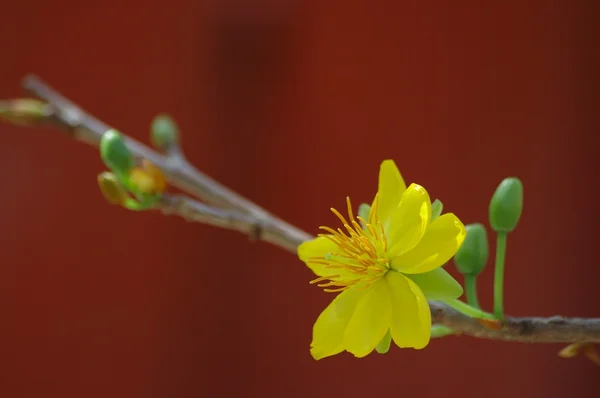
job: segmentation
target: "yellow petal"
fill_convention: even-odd
[[[380,167],[377,204],[377,220],[384,223],[390,215],[392,210],[397,207],[402,194],[406,189],[405,183],[398,169],[393,160],[384,160]]]
[[[392,315],[390,331],[395,344],[401,348],[409,348],[422,349],[430,342],[431,314],[427,300],[417,285],[408,278],[397,272],[387,272],[386,278],[389,288],[392,306]]]
[[[313,329],[313,339],[311,345],[311,355],[317,360],[340,353],[344,350],[344,333],[349,322],[354,312],[356,306],[361,296],[361,292],[356,289],[348,289],[339,294],[321,314],[315,323]]]
[[[310,258],[315,257],[321,257],[325,256],[329,252],[334,252],[339,251],[338,246],[333,242],[329,239],[323,236],[321,236],[311,240],[301,243],[298,248],[298,255],[301,260],[305,262]]]
[[[390,257],[396,257],[414,248],[419,242],[423,236],[427,228],[431,215],[431,203],[430,198],[426,190],[422,186],[412,183],[402,195],[399,205],[392,212],[390,218],[390,222],[387,239],[388,241],[388,253]]]
[[[452,213],[448,213],[441,216],[428,225],[427,229],[423,237],[416,247],[408,252],[396,257],[392,258],[391,262],[392,268],[403,273],[414,274],[426,273],[443,265],[452,258],[462,243],[466,235],[465,227],[459,219]]]
[[[303,242],[297,249],[299,258],[318,276],[327,276],[338,275],[342,278],[356,279],[355,275],[344,269],[330,269],[325,266],[323,258],[331,255],[340,254],[341,251],[337,245],[329,239],[323,236],[321,236],[309,241]]]
[[[391,309],[389,291],[385,280],[381,279],[375,283],[365,291],[362,297],[358,302],[355,310],[344,334],[344,343],[345,349],[353,354],[357,357],[364,357],[373,351],[381,341],[389,329],[391,314]]]

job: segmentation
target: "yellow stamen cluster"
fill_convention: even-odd
[[[346,199],[350,223],[335,209],[330,210],[341,220],[346,232],[339,228],[335,230],[324,225],[318,228],[329,233],[319,235],[332,241],[339,251],[329,253],[322,257],[312,257],[306,262],[321,265],[325,268],[333,270],[332,275],[324,276],[311,280],[311,284],[320,283],[316,286],[325,288],[324,292],[340,292],[358,283],[365,289],[389,271],[390,267],[389,261],[385,254],[387,250],[387,241],[383,225],[377,218],[377,205],[378,201],[376,197],[370,213],[368,222],[361,217],[355,217],[359,222],[363,224],[364,228],[356,221],[352,211],[352,206],[349,198]],[[343,270],[350,272],[356,278],[348,278],[347,272],[345,278],[338,274],[334,274],[335,270]]]
[[[139,191],[143,193],[152,195],[156,194],[160,194],[164,192],[166,188],[166,179],[162,171],[155,166],[149,161],[147,159],[143,159],[142,163],[142,167],[137,167],[131,170],[129,177],[132,183],[137,189]]]

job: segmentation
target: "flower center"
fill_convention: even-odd
[[[323,288],[325,292],[340,292],[358,284],[363,288],[367,288],[384,275],[390,270],[390,263],[386,255],[387,243],[385,232],[383,225],[377,218],[377,206],[378,200],[376,196],[367,221],[359,216],[355,218],[353,214],[350,198],[346,198],[350,223],[335,208],[330,209],[341,221],[345,230],[338,227],[337,231],[327,226],[318,227],[329,234],[318,234],[332,241],[338,249],[334,252],[330,252],[322,257],[311,257],[308,262],[321,265],[325,268],[332,270],[332,274],[315,279],[309,282]]]

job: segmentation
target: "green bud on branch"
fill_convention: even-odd
[[[163,114],[159,114],[153,120],[151,126],[151,141],[156,148],[165,151],[170,147],[179,143],[179,130],[177,125],[169,115]]]
[[[454,260],[456,267],[461,274],[466,275],[477,275],[483,271],[487,263],[489,255],[489,246],[485,227],[479,223],[465,225],[466,232],[466,236],[462,244],[454,256]]]
[[[116,173],[121,176],[127,175],[134,165],[134,160],[131,154],[127,148],[124,141],[119,133],[116,130],[112,129],[103,134],[100,144],[100,149],[101,157],[106,166],[108,167]]]
[[[113,173],[109,172],[104,172],[99,174],[97,179],[100,190],[107,201],[112,204],[117,205],[124,205],[129,197],[126,191],[119,181],[117,177]]]
[[[497,232],[512,232],[516,227],[522,214],[523,202],[523,184],[518,178],[510,177],[503,180],[497,188],[490,202],[489,209],[490,226]]]

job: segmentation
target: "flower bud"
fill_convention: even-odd
[[[26,126],[38,122],[50,114],[50,106],[45,102],[35,99],[22,98],[24,99],[17,99],[4,101],[0,101],[0,120],[3,119],[8,122],[17,125],[22,125]]]
[[[126,201],[128,197],[127,193],[114,174],[109,172],[104,172],[99,174],[97,179],[99,187],[103,195],[108,202],[112,204],[119,205],[123,205]]]
[[[523,204],[523,184],[518,178],[510,177],[503,180],[497,188],[490,202],[489,209],[489,214],[490,224],[493,230],[497,232],[510,232],[515,229],[519,221],[522,212]]]
[[[131,154],[127,148],[124,141],[118,131],[111,129],[103,134],[100,144],[100,149],[101,157],[106,166],[118,174],[123,175],[127,175],[134,165],[134,160]]]
[[[178,144],[179,138],[179,131],[178,127],[171,117],[165,114],[159,114],[153,120],[151,126],[151,141],[156,148],[163,150],[167,149],[174,144]]]
[[[478,275],[485,267],[488,260],[489,252],[489,248],[485,226],[479,223],[474,224],[470,224],[465,227],[466,231],[466,236],[462,244],[454,256],[454,260],[456,267],[461,274],[466,275]]]

